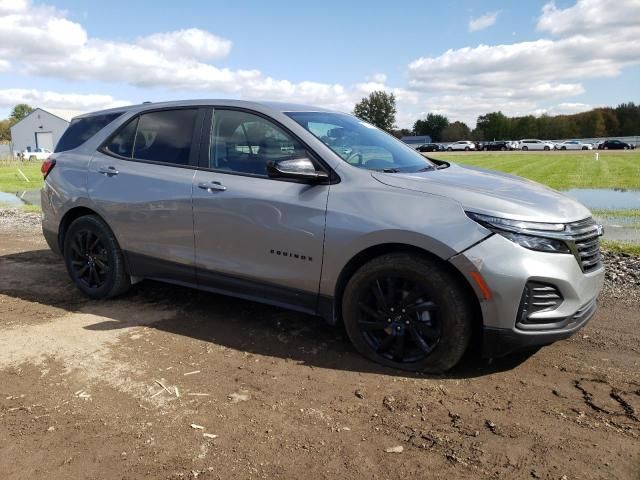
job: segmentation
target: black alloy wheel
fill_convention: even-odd
[[[370,281],[358,302],[360,313],[358,327],[370,348],[386,359],[399,363],[416,362],[424,359],[434,350],[440,339],[440,329],[437,318],[437,305],[428,295],[421,286],[404,277],[379,276]]]
[[[467,293],[452,273],[436,259],[421,255],[404,252],[397,252],[374,258],[356,271],[347,284],[342,297],[342,315],[347,333],[354,346],[362,355],[380,364],[404,370],[440,373],[453,367],[460,361],[470,342],[473,313]]]
[[[68,228],[64,236],[64,256],[67,270],[73,282],[85,295],[96,299],[113,297],[123,293],[131,286],[131,278],[125,270],[123,254],[113,233],[104,221],[96,215],[87,215],[74,220]]]
[[[104,245],[100,237],[90,230],[81,230],[74,232],[74,236],[71,240],[71,264],[76,280],[82,283],[89,288],[98,288],[104,285],[109,273],[109,259]]]

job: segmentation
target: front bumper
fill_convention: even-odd
[[[574,255],[539,252],[526,249],[498,235],[494,235],[466,251],[451,258],[451,262],[470,280],[479,299],[483,317],[483,356],[499,356],[521,348],[546,345],[571,336],[591,319],[596,310],[596,300],[604,281],[604,270],[602,266],[594,271],[583,273]],[[554,285],[562,295],[562,302],[552,310],[535,312],[529,316],[540,324],[534,329],[520,328],[516,323],[525,285],[530,281]],[[474,282],[472,272],[478,272],[488,288],[489,298]]]

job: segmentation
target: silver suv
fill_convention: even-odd
[[[480,344],[484,355],[492,358],[518,349],[541,346],[571,336],[593,316],[604,276],[597,237],[603,232],[582,205],[547,187],[516,177],[426,158],[379,129],[350,115],[299,105],[205,100],[140,105],[84,115],[73,120],[51,157],[43,164],[43,232],[51,248],[63,255],[70,278],[84,294],[96,299],[122,295],[133,283],[149,278],[272,304],[321,316],[330,323],[343,322],[354,347],[365,356],[387,366],[416,371],[442,372],[456,365],[472,343]]]

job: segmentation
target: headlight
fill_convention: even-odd
[[[500,235],[525,248],[538,251],[557,253],[571,253],[569,247],[563,240],[555,238],[549,238],[556,236],[565,230],[565,224],[551,223],[531,222],[507,219],[469,212],[466,212],[467,216],[491,231]]]

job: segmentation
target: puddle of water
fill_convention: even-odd
[[[577,200],[590,209],[606,209],[610,210],[633,209],[640,209],[640,190],[612,189],[572,189],[562,192]]]
[[[0,205],[15,207],[18,207],[22,205],[40,205],[41,200],[40,193],[40,189],[33,189],[15,193],[0,192]]]
[[[628,243],[640,244],[640,218],[599,215],[594,215],[594,218],[599,222],[603,224],[605,232],[604,234],[604,238],[610,240],[620,241]]]

